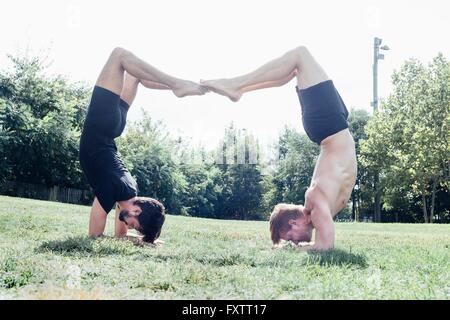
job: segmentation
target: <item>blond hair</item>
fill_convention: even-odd
[[[288,220],[294,219],[298,219],[302,214],[302,212],[297,205],[280,203],[282,204],[277,204],[274,208],[273,212],[271,214],[269,222],[270,226],[271,237],[273,244],[277,244],[281,241],[280,233],[284,233],[289,231],[291,227]]]

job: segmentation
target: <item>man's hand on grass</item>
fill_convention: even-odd
[[[292,247],[300,251],[305,251],[314,250],[314,243],[312,242],[300,242],[297,244],[291,241],[282,241],[278,244],[276,244],[272,246],[272,249],[282,249],[288,247]]]
[[[143,241],[144,236],[131,233],[127,233],[127,235],[123,237],[121,237],[121,239],[130,241],[134,243],[135,245],[144,246],[157,247],[162,245],[163,243],[164,245],[164,241],[159,239],[155,240],[154,243],[147,242]]]
[[[289,241],[285,241],[284,240],[280,241],[280,243],[276,244],[275,243],[272,247],[272,249],[283,249],[283,248],[292,246],[296,246],[293,242]]]

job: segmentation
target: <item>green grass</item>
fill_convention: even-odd
[[[136,246],[129,242],[108,238],[92,240],[86,236],[89,212],[88,207],[0,196],[0,299],[450,299],[450,225],[337,223],[337,248],[331,252],[310,254],[299,252],[290,247],[279,250],[271,249],[267,222],[211,220],[168,215],[162,235],[165,245],[156,248]],[[112,235],[113,215],[109,216],[106,234]]]

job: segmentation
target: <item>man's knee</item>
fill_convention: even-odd
[[[113,49],[110,55],[110,59],[120,61],[122,61],[124,57],[125,57],[130,54],[132,54],[129,51],[121,47],[117,47]]]
[[[308,56],[310,56],[309,50],[306,47],[306,46],[301,45],[289,51],[285,54],[290,59],[293,61],[299,66],[306,60]]]
[[[310,55],[310,53],[307,47],[303,45],[301,45],[297,47],[293,50],[299,55],[302,56],[306,55]]]

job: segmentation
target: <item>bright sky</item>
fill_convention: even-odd
[[[3,0],[0,27],[2,31],[0,51],[0,68],[5,66],[7,53],[15,54],[29,48],[36,54],[50,48],[51,72],[67,75],[74,81],[85,81],[93,85],[111,50],[117,46],[122,46],[163,71],[178,77],[193,80],[239,76],[299,45],[306,45],[334,81],[348,107],[371,110],[372,84],[373,36],[380,37],[391,49],[379,66],[379,95],[386,98],[391,89],[390,77],[394,69],[398,69],[404,60],[413,57],[427,63],[440,51],[450,58],[450,2],[446,0],[313,0],[244,0],[188,0],[144,1],[140,0],[112,1]],[[237,104],[224,97],[209,92],[206,96],[178,99],[170,91],[152,91],[141,88],[128,117],[136,120],[142,106],[156,119],[163,119],[170,132],[192,138],[195,144],[201,143],[207,147],[214,147],[223,134],[223,128],[232,121],[239,127],[248,129],[265,144],[275,139],[285,124],[302,131],[300,108],[293,81],[285,86],[247,93]]]

